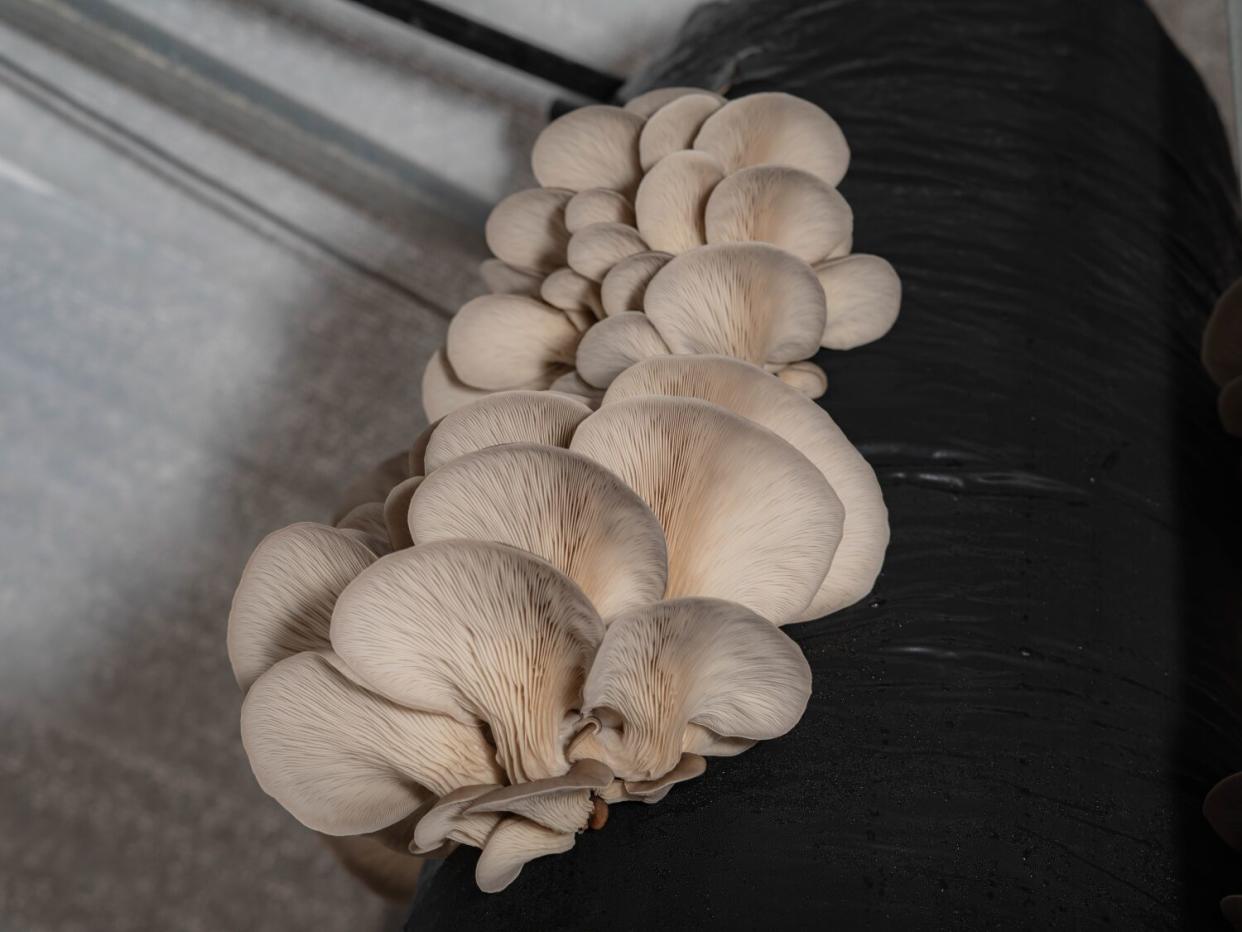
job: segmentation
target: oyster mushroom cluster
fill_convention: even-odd
[[[635,362],[658,355],[723,354],[758,365],[814,398],[828,385],[822,369],[807,360],[822,347],[844,350],[878,339],[894,324],[901,300],[900,280],[884,258],[852,253],[853,214],[836,187],[846,173],[850,152],[840,128],[826,113],[807,101],[784,93],[760,93],[729,101],[713,92],[692,88],[664,88],[636,97],[622,108],[602,105],[576,109],[550,124],[535,142],[531,167],[541,187],[516,192],[497,204],[486,224],[487,243],[495,257],[484,262],[480,272],[490,292],[463,305],[450,324],[445,348],[431,357],[423,376],[423,400],[430,420],[494,390],[549,389],[576,394],[594,405],[619,372]]]
[[[618,108],[586,108],[554,122],[535,147],[535,174],[547,187],[510,198],[493,214],[488,237],[500,260],[484,270],[502,290],[464,306],[424,381],[431,426],[406,450],[352,489],[334,525],[299,523],[265,537],[244,569],[229,618],[228,650],[243,698],[242,743],[261,787],[299,820],[324,836],[379,889],[399,888],[418,858],[443,855],[459,844],[479,848],[476,883],[488,893],[508,887],[530,859],[568,851],[581,831],[602,827],[612,803],[657,803],[678,783],[703,774],[708,758],[736,755],[797,725],[811,693],[811,669],[781,626],[827,615],[866,596],[880,570],[889,536],[885,503],[871,468],[812,395],[824,390],[806,357],[844,332],[877,336],[892,323],[897,296],[870,297],[869,273],[839,272],[872,257],[848,256],[851,215],[833,188],[849,157],[839,130],[821,110],[787,95],[757,95],[729,103],[707,92],[666,88]]]

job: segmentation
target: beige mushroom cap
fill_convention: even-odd
[[[435,351],[426,365],[421,383],[421,396],[425,414],[428,420],[434,422],[456,408],[488,395],[488,391],[467,385],[460,380],[450,366],[446,357],[445,350],[442,348]]]
[[[489,293],[506,294],[518,294],[534,297],[538,296],[543,279],[541,275],[514,268],[499,259],[491,258],[482,261],[479,266],[479,273]]]
[[[608,271],[601,284],[601,300],[606,315],[615,315],[630,310],[639,310],[643,308],[643,301],[646,289],[651,279],[672,257],[668,252],[649,251],[631,255],[621,260]]]
[[[1202,346],[1202,362],[1209,375],[1216,384],[1222,387],[1242,375],[1242,277],[1236,281],[1221,295],[1210,316],[1204,332]]]
[[[571,234],[592,223],[611,222],[632,226],[635,222],[634,209],[629,199],[618,191],[605,188],[594,188],[577,192],[565,207],[565,226]]]
[[[635,200],[635,210],[639,233],[652,250],[675,254],[684,252],[709,242],[710,232],[705,226],[705,208],[715,196],[712,190],[724,185],[724,172],[717,160],[709,154],[692,150],[683,150],[667,155],[646,174],[638,188]],[[741,238],[758,239],[762,237],[754,236]]]
[[[874,471],[825,410],[785,384],[749,364],[723,357],[667,357],[643,361],[625,372],[612,383],[600,411],[607,411],[614,403],[629,403],[653,395],[687,396],[702,399],[725,408],[772,431],[801,452],[816,467],[838,495],[845,509],[842,539],[818,592],[799,620],[819,617],[858,601],[870,591],[881,568],[889,538],[887,511]]]
[[[811,670],[797,645],[762,617],[735,603],[714,599],[675,599],[650,605],[614,619],[603,639],[583,690],[584,712],[592,722],[589,740],[576,742],[570,756],[590,751],[627,782],[656,780],[679,765],[685,748],[687,725],[699,723],[717,734],[753,740],[773,739],[791,730],[803,714],[811,692]]]
[[[575,370],[567,373],[554,381],[549,387],[549,391],[564,394],[582,402],[593,408],[597,407],[603,396],[603,390],[585,382]]]
[[[413,854],[426,854],[439,849],[447,842],[456,842],[482,848],[491,832],[500,820],[500,816],[493,813],[467,813],[468,808],[475,800],[499,788],[498,784],[489,783],[462,786],[440,797],[435,803],[417,822],[409,847]]]
[[[580,334],[562,312],[536,300],[518,295],[485,295],[469,301],[456,314],[449,325],[445,349],[448,361],[460,380],[479,389],[498,390],[528,387],[545,387],[573,363]]]
[[[779,625],[799,619],[823,583],[840,540],[844,514],[842,504],[817,468],[800,452],[776,434],[719,406],[695,399],[654,396],[607,402],[578,426],[570,449],[590,457],[620,476],[651,508],[664,528],[668,553],[668,583],[665,597],[708,596],[739,602]]]
[[[679,98],[692,95],[713,97],[722,104],[725,99],[711,91],[696,87],[670,86],[651,90],[632,98],[624,104],[624,109],[637,115],[645,120],[670,103]]]
[[[600,286],[569,268],[561,268],[546,277],[541,286],[540,295],[547,304],[566,312],[581,330],[588,329],[595,321],[604,316],[600,295]]]
[[[546,560],[577,584],[604,618],[662,597],[668,575],[664,537],[659,522],[642,500],[616,476],[589,458],[556,447],[519,443],[487,448],[453,460],[429,475],[415,497],[410,512],[411,530],[420,544],[458,539],[492,541],[521,549]]]
[[[353,540],[359,542],[377,556],[387,555],[393,549],[388,533],[382,502],[369,502],[357,506],[335,523],[335,528]]]
[[[243,703],[241,722],[242,740],[259,785],[306,826],[329,835],[354,835],[377,831],[398,822],[422,805],[462,784],[497,783],[501,776],[482,729],[444,716],[406,709],[369,692],[329,653],[305,652],[285,658],[256,680]]]
[[[814,363],[809,361],[802,361],[779,368],[774,374],[783,382],[809,398],[814,399],[821,397],[827,391],[828,381],[824,370]]]
[[[827,314],[821,345],[829,349],[846,350],[874,341],[889,331],[897,319],[901,304],[902,290],[901,282],[892,266],[883,258],[865,254],[855,254],[817,264],[815,271],[825,295]]]
[[[497,749],[497,758],[512,783],[558,775],[567,769],[561,738],[566,721],[578,707],[580,685],[604,626],[588,599],[571,580],[543,560],[514,548],[478,541],[454,540],[425,543],[384,557],[358,576],[338,598],[331,625],[331,644],[364,684],[405,707],[450,716],[464,723],[487,722]],[[442,467],[426,480],[420,494],[448,467]],[[414,518],[414,535],[423,540],[420,523]],[[416,496],[412,511],[417,515],[420,495]]]
[[[227,649],[236,680],[244,692],[265,671],[287,656],[328,647],[329,622],[337,597],[351,581],[377,558],[374,552],[344,531],[313,523],[298,523],[266,535],[249,558],[235,593],[228,620]]]
[[[454,459],[488,447],[517,442],[527,442],[567,448],[578,423],[592,412],[584,403],[557,393],[515,390],[494,394],[459,409],[445,417],[429,439],[424,460],[427,473],[435,470]]]
[[[475,877],[479,889],[487,893],[500,892],[515,880],[526,863],[537,858],[569,851],[575,844],[575,834],[557,832],[520,817],[510,817],[503,820],[490,835],[476,864]]]
[[[573,270],[594,282],[601,282],[609,270],[617,263],[631,255],[648,251],[648,246],[635,228],[619,223],[593,223],[581,228],[572,235],[568,247],[568,263]]]
[[[569,233],[564,222],[565,207],[574,193],[568,190],[544,187],[519,191],[504,198],[492,210],[485,224],[485,238],[490,251],[505,263],[520,270],[546,273],[564,264]]]
[[[729,173],[755,165],[783,165],[809,172],[835,187],[846,174],[850,157],[849,148],[838,124],[813,103],[785,93],[758,93],[730,101],[706,119],[695,141],[694,148],[714,154]]]
[[[837,190],[815,175],[788,166],[762,165],[736,171],[715,186],[706,202],[704,221],[706,243],[762,241],[775,245],[808,263],[820,262],[853,234],[853,211]],[[642,190],[640,186],[638,217],[642,219]]]
[[[579,344],[576,363],[578,372],[590,384],[604,388],[621,372],[639,360],[658,355],[667,355],[670,351],[664,340],[645,314],[634,311],[626,311],[606,318],[590,329]]]
[[[595,188],[608,188],[624,193],[632,192],[641,177],[641,168],[638,155],[638,140],[645,121],[634,113],[616,107],[593,105],[570,111],[549,124],[539,135],[532,150],[532,169],[537,180],[544,188],[564,188],[574,192]]]
[[[585,828],[593,809],[592,795],[612,784],[613,774],[607,766],[598,761],[583,759],[575,763],[564,775],[496,789],[476,799],[466,810],[471,813],[511,813],[522,816],[555,831],[573,833]]]
[[[644,171],[648,171],[663,158],[677,151],[690,149],[704,121],[724,104],[724,100],[717,95],[704,93],[694,93],[680,96],[667,103],[649,117],[640,135],[639,144],[640,163]]]
[[[624,798],[638,800],[648,804],[654,804],[664,799],[675,784],[702,776],[706,769],[706,760],[698,753],[683,753],[676,766],[666,774],[653,780],[643,781],[623,781]],[[686,727],[688,732],[701,727],[692,724]],[[750,741],[746,744],[751,747],[756,742]]]
[[[656,273],[647,287],[644,299],[644,309],[674,354],[724,354],[757,364],[797,362],[817,353],[824,330],[825,312],[823,291],[810,267],[785,251],[764,243],[708,245],[676,257]]]

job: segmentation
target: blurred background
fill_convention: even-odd
[[[238,695],[224,651],[225,618],[240,567],[263,533],[296,520],[325,520],[347,481],[410,441],[423,426],[418,378],[456,306],[476,292],[485,213],[498,197],[530,183],[527,152],[555,101],[575,102],[570,92],[480,57],[348,0],[0,0],[0,701],[0,928],[10,931],[399,928],[401,917],[348,878],[325,849],[255,786],[237,736]],[[621,78],[669,43],[695,0],[458,0],[444,6]],[[1234,126],[1224,5],[1218,0],[1160,0],[1151,4],[1205,79],[1231,131]]]

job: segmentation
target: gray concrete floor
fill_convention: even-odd
[[[103,72],[82,66],[30,31],[26,0],[0,3],[0,524],[0,929],[27,932],[90,930],[378,929],[398,919],[343,875],[323,848],[255,787],[236,736],[238,699],[222,644],[232,587],[248,552],[263,532],[297,519],[324,518],[350,475],[406,443],[421,426],[417,378],[450,313],[470,290],[477,229],[458,234],[451,220],[381,215],[303,180],[296,151],[286,163],[262,158]],[[526,181],[526,151],[556,90],[484,64],[330,0],[119,0],[117,5],[452,185],[462,198],[462,216]],[[668,36],[692,3],[485,0],[455,5],[602,67],[624,72]],[[1212,0],[1160,0],[1159,7],[1224,104],[1229,89],[1219,8]],[[72,0],[45,0],[39,7],[73,12]]]

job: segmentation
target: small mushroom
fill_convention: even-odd
[[[584,759],[576,762],[564,775],[495,789],[472,802],[465,810],[470,813],[510,813],[522,816],[555,831],[572,833],[584,830],[594,811],[592,795],[610,785],[613,779],[611,769],[597,761]]]
[[[328,653],[304,652],[283,659],[255,681],[243,704],[241,719],[242,741],[259,785],[306,826],[329,835],[354,835],[377,831],[397,822],[432,799],[465,784],[498,783],[502,777],[482,729],[447,716],[412,710],[385,700],[360,685],[339,659]]]
[[[619,374],[635,362],[652,356],[669,354],[669,348],[645,314],[634,311],[626,311],[606,318],[588,331],[579,344],[576,364],[578,372],[590,384],[604,388]]]
[[[519,191],[504,198],[492,210],[485,224],[485,238],[490,251],[505,263],[520,270],[545,273],[564,265],[569,234],[564,221],[565,207],[574,192],[562,189],[544,187]]]
[[[383,505],[383,511],[385,524],[392,549],[397,550],[412,546],[414,542],[409,529],[408,514],[411,501],[417,489],[423,480],[423,476],[413,476],[400,483],[391,490]]]
[[[332,646],[362,683],[402,706],[451,717],[464,724],[487,723],[496,748],[496,756],[511,783],[560,775],[568,768],[562,741],[563,731],[577,713],[580,684],[603,631],[603,623],[585,595],[570,579],[536,556],[501,544],[467,540],[434,541],[388,555],[358,576],[338,598],[331,624]],[[425,480],[422,492],[448,467],[442,467]],[[414,536],[424,539],[416,517]],[[417,515],[421,494],[416,496],[413,511]],[[456,784],[490,782],[475,779]]]
[[[593,105],[573,110],[556,119],[541,132],[532,149],[532,167],[535,177],[544,188],[562,188],[577,192],[593,188],[609,188],[625,194],[633,191],[642,175],[638,155],[638,139],[644,124],[643,118],[621,108]]]
[[[588,756],[602,761],[631,788],[631,782],[656,781],[676,768],[683,758],[687,726],[698,723],[721,735],[759,741],[779,737],[794,727],[804,712],[811,690],[811,671],[798,645],[760,616],[736,603],[715,599],[692,598],[659,602],[616,617],[605,635],[583,689],[583,706],[588,726],[571,746],[570,758]]]
[[[824,331],[825,312],[823,291],[810,267],[785,251],[765,243],[707,245],[676,257],[655,274],[645,292],[644,309],[674,354],[725,354],[757,364],[797,362],[815,354]]]
[[[818,398],[825,394],[828,384],[827,377],[822,368],[810,361],[803,361],[783,366],[774,373],[781,381],[797,390],[802,394],[812,399]]]
[[[709,205],[709,195],[714,199],[713,190],[724,184],[724,171],[712,155],[692,150],[683,150],[667,155],[646,174],[638,189],[635,200],[635,209],[639,233],[652,250],[678,254],[709,242],[709,232],[705,227],[705,205]]]
[[[809,172],[835,188],[847,172],[850,154],[844,135],[836,122],[813,103],[785,93],[758,93],[730,101],[706,119],[693,146],[716,156],[728,173],[759,165],[783,165]]]
[[[643,308],[643,301],[646,289],[651,279],[672,257],[669,253],[654,251],[635,253],[619,261],[606,274],[601,284],[601,301],[606,315],[616,315],[628,310],[639,310]]]
[[[635,221],[634,208],[628,199],[618,191],[605,188],[594,188],[577,192],[565,207],[565,226],[571,234],[590,224],[604,222],[613,222],[633,226]]]
[[[449,325],[445,350],[452,369],[464,383],[480,389],[497,390],[532,387],[544,388],[573,364],[580,333],[560,311],[534,299],[515,295],[486,295],[469,301],[456,314]]]
[[[667,597],[707,596],[737,601],[779,625],[799,619],[824,581],[840,539],[844,515],[842,505],[825,478],[805,456],[774,433],[722,407],[696,399],[652,396],[607,402],[578,426],[570,450],[585,454],[617,474],[648,504],[664,528],[668,555]],[[770,380],[783,390],[793,392],[775,379]]]
[[[624,109],[636,114],[645,120],[670,103],[679,98],[691,95],[712,97],[722,104],[725,99],[714,92],[700,88],[679,86],[669,86],[651,90],[632,98],[624,104]]]
[[[376,555],[356,539],[338,529],[308,522],[295,524],[266,535],[249,558],[233,598],[228,621],[227,650],[238,685],[246,692],[262,673],[287,656],[328,647],[329,619],[338,596],[359,573],[375,561]]]
[[[426,472],[430,472],[457,458],[488,447],[517,442],[526,442],[567,448],[578,423],[591,413],[591,409],[582,402],[550,392],[516,390],[494,394],[457,410],[444,418],[428,442],[425,456]]]
[[[632,606],[658,600],[664,594],[667,571],[665,543],[659,522],[642,500],[616,476],[589,458],[555,447],[526,443],[514,443],[483,449],[455,459],[434,471],[423,483],[410,509],[410,527],[418,544],[459,539],[503,543],[543,558],[577,585],[605,619]]]
[[[640,163],[644,171],[648,171],[663,158],[677,151],[690,149],[704,121],[724,104],[723,99],[713,94],[693,93],[680,96],[667,103],[649,117],[640,135],[639,142]]]
[[[567,373],[554,381],[547,390],[567,395],[579,400],[593,408],[597,407],[603,396],[603,390],[585,382],[575,370]]]
[[[567,852],[574,846],[576,834],[557,832],[520,817],[510,817],[501,821],[488,838],[475,867],[476,883],[481,891],[491,894],[503,890],[516,879],[525,863],[540,857]]]
[[[460,380],[449,364],[444,349],[435,350],[425,367],[421,383],[421,396],[425,415],[429,421],[436,421],[454,409],[489,394],[488,391],[467,385]]]
[[[500,816],[490,813],[468,813],[467,810],[476,799],[499,788],[499,784],[487,783],[460,787],[440,797],[435,803],[417,822],[409,848],[412,853],[421,855],[440,849],[446,842],[456,842],[482,848],[488,836],[500,820]]]
[[[628,256],[648,251],[648,246],[635,228],[619,223],[594,223],[581,228],[571,236],[568,248],[568,263],[573,270],[594,282],[601,282],[607,273],[614,265]]]
[[[825,410],[793,389],[751,365],[724,357],[667,357],[643,361],[624,372],[610,385],[601,412],[620,402],[632,403],[652,395],[681,396],[702,399],[727,409],[774,432],[804,455],[830,484],[844,506],[842,537],[819,591],[799,620],[816,618],[854,603],[870,591],[882,566],[889,538],[887,511],[874,471]]]
[[[883,258],[865,254],[853,254],[816,265],[815,271],[825,295],[826,305],[826,321],[821,343],[825,348],[847,350],[874,341],[888,332],[896,321],[900,308],[902,293],[901,281],[892,266]]]
[[[542,299],[550,305],[570,314],[577,312],[586,312],[583,319],[589,322],[586,326],[579,329],[586,329],[598,319],[604,316],[600,295],[600,286],[569,268],[561,268],[551,274],[543,281],[540,292]]]
[[[772,243],[810,264],[823,260],[841,243],[851,236],[853,225],[852,209],[836,189],[815,175],[787,166],[761,165],[736,171],[715,186],[706,202],[704,221],[707,243],[758,241]],[[640,186],[638,216],[642,219],[642,190]]]
[[[1231,285],[1221,296],[1214,307],[1205,329],[1202,344],[1202,362],[1212,380],[1222,388],[1242,374],[1242,277]]]
[[[489,293],[506,294],[519,294],[537,298],[542,282],[542,276],[511,267],[500,259],[490,258],[481,262],[479,266],[480,275]]]

